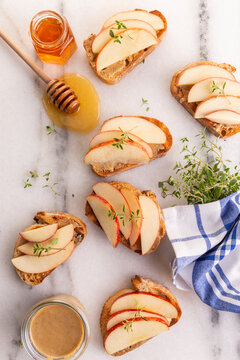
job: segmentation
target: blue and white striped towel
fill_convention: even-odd
[[[218,201],[206,204],[178,206],[169,208],[163,210],[166,224],[167,233],[175,252],[176,257],[172,264],[172,270],[173,282],[176,287],[186,290],[190,288],[193,288],[202,301],[215,309],[233,312],[240,313],[240,191]]]

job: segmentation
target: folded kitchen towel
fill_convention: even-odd
[[[167,233],[175,252],[175,258],[172,264],[172,270],[173,282],[176,287],[186,290],[190,288],[193,288],[202,301],[215,309],[238,313],[240,313],[240,191],[221,200],[207,204],[178,206],[169,208],[163,210],[166,224]]]

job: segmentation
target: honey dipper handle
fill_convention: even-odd
[[[32,69],[45,83],[48,83],[52,80],[51,79],[36,63],[19,48],[0,28],[0,37],[17,53]]]

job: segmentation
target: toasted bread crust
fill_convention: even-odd
[[[186,86],[185,87],[177,86],[177,82],[178,78],[183,71],[187,68],[201,64],[208,64],[217,66],[225,69],[232,73],[236,72],[236,68],[228,64],[223,63],[219,64],[214,62],[206,61],[202,61],[198,62],[194,62],[189,64],[179,71],[174,74],[171,82],[170,89],[172,94],[179,103],[180,103],[193,117],[198,103],[189,103],[187,100],[190,87]],[[195,119],[209,131],[218,137],[225,138],[232,136],[239,132],[240,132],[240,125],[228,125],[220,124],[204,118],[199,119]]]
[[[119,190],[123,189],[121,188],[126,188],[134,192],[134,194],[138,197],[141,195],[145,195],[149,197],[154,201],[157,206],[159,210],[160,216],[160,222],[161,226],[160,231],[158,237],[154,243],[152,247],[147,254],[149,254],[155,251],[158,247],[165,234],[165,223],[162,211],[160,208],[156,198],[156,196],[153,192],[149,190],[145,191],[141,191],[130,184],[129,183],[112,181],[113,182],[109,182]],[[120,242],[131,250],[140,255],[142,255],[141,248],[141,240],[140,235],[135,245],[131,246],[130,245],[129,241],[125,239],[123,235],[120,232]],[[101,228],[101,227],[97,219],[88,202],[86,202],[85,211],[85,215],[94,223]],[[91,193],[94,194],[94,192]]]
[[[163,144],[148,144],[151,146],[153,153],[153,157],[150,161],[161,157],[165,155],[171,149],[172,143],[172,136],[167,126],[162,122],[154,118],[152,118],[144,116],[136,116],[138,117],[146,120],[152,123],[157,126],[165,133],[166,137],[166,142]],[[143,165],[141,164],[123,164],[119,163],[117,167],[113,167],[115,168],[111,170],[112,171],[104,169],[102,165],[98,166],[91,165],[93,171],[98,175],[102,177],[108,177],[131,169]],[[123,117],[122,115],[118,117]],[[110,120],[109,118],[107,121]]]
[[[82,242],[85,237],[87,233],[85,224],[79,219],[72,215],[65,213],[56,212],[50,213],[42,212],[38,212],[34,218],[36,224],[30,226],[25,229],[25,231],[37,228],[49,224],[58,223],[59,227],[60,228],[66,225],[70,224],[74,224],[74,238],[75,248]],[[32,286],[40,284],[54,269],[46,272],[36,274],[32,273],[26,273],[16,269],[16,273],[17,272],[21,280],[27,284]],[[27,242],[20,236],[19,236],[15,245],[13,258],[15,258],[24,255],[17,248]]]
[[[97,55],[92,52],[92,43],[96,36],[95,34],[91,34],[85,41],[84,39],[83,45],[87,55],[89,63],[93,70],[99,78],[101,80],[107,84],[112,85],[118,82],[125,76],[130,72],[150,54],[158,45],[161,41],[163,36],[167,29],[167,22],[165,18],[161,12],[157,10],[149,12],[160,17],[164,24],[164,28],[158,31],[157,36],[159,43],[156,45],[151,46],[132,55],[127,58],[116,63],[104,69],[99,73],[96,70],[96,61]],[[140,9],[134,9],[137,10],[142,10]]]
[[[108,299],[104,304],[100,318],[100,327],[102,335],[103,341],[104,346],[104,342],[107,332],[107,324],[110,314],[111,307],[116,298],[120,296],[133,290],[138,291],[148,292],[153,294],[158,295],[166,299],[172,303],[177,309],[178,315],[177,319],[173,319],[170,326],[174,325],[180,318],[182,313],[179,305],[176,298],[174,296],[169,290],[169,289],[149,279],[137,275],[131,279],[132,285],[132,289],[124,289],[119,291],[112,296],[108,298]],[[140,341],[137,343],[112,355],[113,356],[120,356],[126,354],[126,353],[135,349],[140,346],[146,342],[151,339],[147,339],[149,340]]]

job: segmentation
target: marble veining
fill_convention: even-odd
[[[28,360],[28,355],[19,345],[21,324],[25,314],[34,303],[53,294],[68,293],[78,297],[85,305],[91,329],[91,338],[89,346],[82,359],[110,359],[103,349],[98,323],[102,305],[110,295],[119,289],[129,286],[129,279],[137,273],[151,278],[169,287],[178,299],[183,311],[182,321],[167,333],[153,339],[137,350],[124,356],[126,360],[160,359],[177,360],[240,360],[240,315],[214,311],[201,302],[194,292],[181,292],[172,285],[169,264],[173,257],[173,252],[166,236],[156,253],[144,257],[140,257],[121,246],[113,250],[101,231],[84,216],[85,196],[90,193],[92,184],[100,180],[83,162],[83,157],[88,148],[88,143],[96,131],[83,135],[57,129],[57,134],[46,135],[46,126],[51,124],[41,104],[41,99],[45,85],[0,39],[0,93],[2,104],[0,111],[1,216],[0,227],[1,246],[0,257],[0,340],[0,360]],[[232,6],[218,0],[171,0],[148,0],[122,0],[120,4],[106,0],[93,1],[65,0],[0,0],[0,27],[13,38],[50,76],[57,77],[64,73],[77,72],[89,78],[100,95],[101,103],[101,123],[108,118],[121,114],[132,115],[146,115],[145,109],[140,106],[142,97],[149,100],[150,108],[147,114],[166,123],[173,135],[174,140],[173,147],[167,156],[153,162],[147,167],[140,167],[114,177],[113,180],[129,182],[143,190],[150,189],[156,193],[161,207],[168,207],[175,203],[174,199],[161,197],[157,184],[159,180],[168,178],[181,150],[180,138],[187,136],[194,144],[195,136],[201,127],[172,97],[169,91],[169,84],[173,73],[189,62],[203,60],[229,61],[236,65],[236,60],[239,56],[239,48],[227,40],[224,44],[219,34],[222,30],[223,18],[226,35],[233,40],[232,24],[239,24],[240,4],[238,0],[232,0]],[[82,45],[83,40],[91,33],[99,31],[104,20],[113,13],[132,8],[145,8],[149,10],[160,9],[168,20],[167,36],[156,50],[146,59],[145,63],[137,68],[117,85],[108,86],[100,82],[89,67]],[[79,246],[69,260],[52,273],[41,285],[33,288],[22,283],[10,263],[14,245],[19,231],[30,224],[35,213],[40,210],[69,212],[79,217],[87,224],[88,236]],[[78,49],[65,67],[41,64],[34,51],[28,33],[29,22],[34,14],[42,9],[52,9],[66,16],[76,38]],[[234,162],[239,161],[239,135],[222,143],[224,154]],[[27,171],[36,169],[40,175],[31,188],[23,189],[23,180]],[[43,188],[44,182],[42,175],[50,171],[52,182],[57,182],[56,190],[61,194],[56,196],[47,188]],[[229,55],[222,51],[223,44],[228,49]],[[225,18],[226,6],[230,16]],[[16,94],[16,87],[21,90]]]

